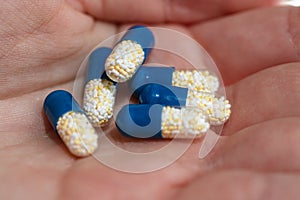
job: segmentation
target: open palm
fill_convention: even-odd
[[[300,98],[300,48],[300,10],[296,8],[267,7],[272,4],[270,0],[259,1],[245,0],[232,0],[228,1],[208,0],[169,1],[165,0],[144,1],[132,0],[125,1],[119,0],[70,0],[66,2],[62,0],[41,1],[37,0],[13,0],[2,2],[0,9],[1,13],[0,38],[0,95],[1,99],[0,110],[0,159],[0,199],[172,199],[283,199],[297,199],[300,195],[298,189],[300,162],[299,132]],[[232,104],[232,116],[225,126],[222,138],[209,156],[203,160],[197,160],[197,152],[200,141],[196,141],[181,159],[169,167],[156,172],[138,175],[122,173],[104,166],[92,157],[81,159],[77,159],[71,156],[54,133],[42,112],[42,102],[49,92],[56,89],[66,89],[71,91],[76,73],[83,58],[96,44],[110,36],[119,32],[130,23],[146,23],[175,29],[192,36],[205,47],[216,61],[226,85],[227,95]]]

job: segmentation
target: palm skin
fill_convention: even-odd
[[[1,6],[0,89],[1,98],[0,111],[1,120],[0,124],[1,136],[0,195],[1,199],[167,199],[283,199],[297,199],[300,195],[296,184],[299,180],[300,158],[298,141],[299,137],[299,81],[300,41],[299,8],[262,8],[239,13],[239,11],[273,4],[269,1],[230,1],[225,4],[220,1],[184,1],[151,1],[145,2],[133,1],[81,1],[71,0],[67,2],[61,0],[45,1],[5,1]],[[232,103],[232,117],[225,126],[222,138],[209,156],[202,160],[196,159],[200,141],[196,140],[186,153],[172,165],[156,172],[137,175],[119,172],[104,166],[92,157],[81,159],[72,157],[52,130],[42,112],[42,104],[46,94],[55,89],[67,89],[71,92],[76,73],[83,58],[97,43],[118,32],[132,22],[139,22],[176,29],[192,36],[207,49],[216,61],[227,87],[227,94]],[[236,13],[230,17],[225,14]],[[129,7],[132,12],[128,14]]]

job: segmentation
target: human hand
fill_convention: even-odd
[[[265,8],[253,10],[243,13],[239,11],[257,7],[271,5],[270,1],[233,0],[229,1],[206,0],[172,1],[99,1],[70,0],[68,3],[62,0],[44,1],[32,0],[28,1],[12,0],[1,4],[0,93],[1,97],[0,112],[1,148],[0,155],[1,159],[0,174],[1,180],[0,199],[130,199],[166,199],[171,198],[186,199],[195,197],[199,199],[279,199],[285,198],[290,199],[297,198],[298,192],[297,188],[299,163],[299,148],[297,144],[299,91],[298,86],[299,80],[300,42],[299,37],[300,27],[298,23],[300,16],[298,8]],[[42,112],[42,103],[46,94],[55,89],[67,89],[71,90],[76,73],[83,58],[97,43],[118,32],[134,22],[148,23],[178,30],[192,36],[205,47],[215,60],[226,84],[227,96],[232,104],[232,115],[224,130],[224,135],[209,156],[202,160],[196,159],[200,141],[196,140],[184,156],[171,166],[156,172],[138,175],[127,174],[110,169],[102,165],[92,157],[81,159],[72,157],[52,130]],[[236,13],[230,17],[225,15],[230,13]]]

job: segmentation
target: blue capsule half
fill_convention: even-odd
[[[46,98],[44,102],[43,108],[46,115],[50,123],[55,130],[56,130],[56,126],[59,119],[62,116],[66,113],[71,111],[75,112],[84,113],[77,102],[70,93],[64,90],[57,90],[52,92],[46,97]]]
[[[188,90],[187,88],[183,88],[172,86],[163,85],[154,83],[149,83],[151,84],[148,84],[144,87],[143,88],[139,95],[139,102],[142,104],[157,104],[173,106],[186,106],[186,102],[188,94]]]
[[[155,83],[163,85],[172,85],[172,81],[173,73],[176,69],[173,67],[165,67],[145,66],[141,66],[131,80],[129,80],[129,87],[135,96],[138,96],[143,89],[147,84]]]
[[[110,54],[112,50],[111,48],[105,47],[101,47],[99,48],[98,48],[91,53],[88,60],[88,64],[85,82],[85,84],[94,79],[106,79],[112,82],[114,81],[110,80],[107,76],[105,72],[105,63],[107,58]]]
[[[125,105],[119,112],[116,118],[115,122],[118,129],[122,134],[128,137],[141,138],[163,138],[161,132],[161,123],[162,119],[161,118],[163,106],[159,105],[137,104],[131,104],[129,105]]]

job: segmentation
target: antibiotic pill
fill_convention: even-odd
[[[142,88],[149,83],[156,83],[164,85],[169,85],[186,88],[197,91],[212,93],[214,93],[218,90],[219,86],[219,82],[218,78],[210,73],[210,72],[206,70],[200,71],[202,70],[177,70],[173,67],[165,67],[145,66],[141,66],[139,69],[130,81],[129,86],[132,91],[136,95],[138,95]]]
[[[226,122],[230,116],[231,112],[231,106],[228,100],[226,100],[224,96],[218,98],[212,93],[207,93],[193,90],[189,89],[172,86],[168,86],[157,84],[147,84],[140,93],[139,98],[139,102],[143,104],[157,104],[173,106],[179,106],[196,107],[202,111],[208,118],[210,123],[213,125],[220,125]]]
[[[94,127],[100,127],[106,125],[113,115],[113,107],[115,103],[116,87],[116,83],[112,81],[108,78],[104,72],[105,71],[104,66],[107,58],[111,52],[110,48],[103,47],[97,49],[91,53],[89,57],[88,66],[85,84],[83,102],[83,109]]]
[[[189,138],[200,137],[204,135],[208,130],[210,126],[205,115],[199,110],[194,108],[182,107],[182,108],[166,106],[143,104],[131,104],[129,105],[125,105],[119,112],[116,119],[116,125],[119,130],[123,135],[131,137],[140,138]]]
[[[97,141],[98,137],[93,127],[84,113],[76,101],[69,92],[62,90],[58,90],[49,94],[46,98],[44,102],[44,111],[52,126],[58,134],[71,153],[76,156],[81,157],[87,156],[91,154],[96,150],[97,146]]]
[[[124,82],[130,79],[135,73],[141,64],[143,64],[146,59],[150,53],[154,45],[154,38],[153,34],[150,29],[144,26],[134,26],[129,29],[121,39],[115,46],[112,52],[107,59],[105,64],[105,68],[107,76],[112,80],[116,82]]]

